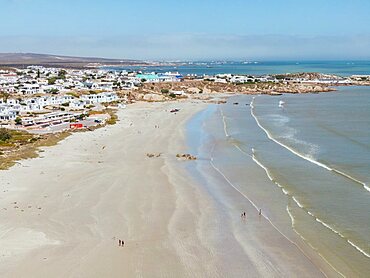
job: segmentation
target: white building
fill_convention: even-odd
[[[6,122],[10,121],[15,120],[18,115],[19,112],[15,110],[11,107],[3,105],[0,105],[0,122]]]
[[[41,93],[43,93],[43,90],[41,89],[39,84],[34,84],[25,83],[23,84],[22,84],[18,91],[24,95],[31,95]]]
[[[118,97],[116,93],[112,92],[101,92],[103,93],[84,95],[80,96],[80,99],[84,101],[88,104],[101,103],[106,103],[116,101],[118,100]]]

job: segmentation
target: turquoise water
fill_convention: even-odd
[[[233,184],[250,197],[255,204],[262,208],[265,215],[287,235],[315,253],[333,270],[346,276],[358,276],[365,277],[370,271],[370,87],[341,87],[338,92],[319,94],[271,96],[238,96],[230,98],[226,105],[212,105],[203,116],[203,124],[197,128],[197,140],[189,139],[191,149],[201,157],[212,157],[215,164]],[[189,134],[194,138],[194,125]],[[286,102],[279,108],[279,100]],[[234,101],[240,104],[233,105]]]
[[[225,73],[262,75],[269,74],[277,74],[299,72],[317,72],[346,76],[360,74],[370,74],[370,61],[270,61],[260,61],[251,63],[235,62],[216,63],[208,62],[195,62],[192,64],[180,65],[176,67],[172,66],[138,67],[107,68],[105,69],[122,70],[139,70],[147,72],[153,71],[158,72],[178,71],[184,75],[191,74],[204,75],[212,75]]]

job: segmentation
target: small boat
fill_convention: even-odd
[[[282,106],[286,103],[284,101],[280,100],[279,103],[279,107],[284,107]]]

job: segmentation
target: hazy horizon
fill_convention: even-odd
[[[370,10],[370,2],[363,0],[346,1],[342,0],[337,1],[329,0],[324,3],[318,0],[308,1],[247,1],[235,0],[231,2],[205,0],[200,2],[195,0],[177,3],[165,0],[155,2],[144,0],[139,2],[110,0],[102,2],[81,0],[77,1],[68,0],[60,2],[41,0],[0,0],[2,7],[0,14],[0,23],[7,28],[0,29],[0,52],[44,53],[58,55],[147,60],[261,60],[267,61],[302,60],[370,60],[370,36],[368,10]]]

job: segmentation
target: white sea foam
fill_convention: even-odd
[[[301,146],[301,147],[305,152],[305,157],[312,160],[316,161],[315,157],[317,154],[319,150],[319,146],[315,144],[311,143],[301,140],[296,137],[297,131],[297,130],[291,127],[285,126],[284,127],[284,135],[277,138],[277,140],[281,138],[283,138],[288,141],[292,143],[296,146]]]
[[[343,238],[345,238],[341,233],[336,230],[328,224],[324,222],[320,219],[314,216],[317,222],[321,223],[324,226],[335,233],[336,234]]]
[[[340,174],[349,178],[351,177],[343,173],[338,171],[331,168],[326,165],[306,157],[285,145],[274,139],[271,135],[266,129],[262,127],[259,121],[255,115],[253,111],[254,107],[254,101],[255,97],[254,96],[250,104],[251,108],[251,114],[254,119],[259,127],[265,132],[269,139],[280,145],[300,157],[313,163],[330,171],[338,172]],[[370,257],[370,255],[363,250],[352,242],[344,237],[342,234],[326,223],[320,219],[315,216],[312,212],[306,210],[302,204],[293,196],[291,197],[297,205],[315,219],[319,223],[339,236],[344,239],[353,247],[367,257]],[[256,153],[254,148],[252,148],[252,154],[250,154],[241,149],[237,144],[233,144],[239,151],[252,158],[255,163],[264,169],[269,179],[278,186],[280,187],[285,195],[289,195],[282,185],[281,185],[274,180],[267,167],[264,165],[256,158],[255,153]],[[227,178],[213,163],[213,156],[210,162],[213,168],[220,173],[229,184],[241,194],[250,201],[251,204],[258,210],[260,209],[245,195],[230,182]],[[274,227],[277,230],[286,238],[300,249],[297,245],[288,238],[272,223],[268,217],[263,215]],[[319,253],[320,256],[337,272],[344,277],[345,276],[336,269]],[[307,242],[305,238],[301,235],[294,229],[294,231],[314,249],[317,250],[311,244]],[[225,134],[227,137],[229,136],[226,130],[226,124],[223,117]],[[293,222],[294,219],[287,206],[288,213]],[[366,190],[370,191],[370,188],[366,186],[367,185],[363,183]]]
[[[288,206],[286,206],[286,209],[289,216],[291,220],[293,230],[295,227],[295,220],[293,216],[290,211]]]
[[[334,228],[317,217],[311,212],[307,210],[305,210],[303,206],[299,203],[295,197],[293,195],[292,199],[297,203],[297,205],[305,211],[311,216],[319,223],[331,231],[336,234],[340,237],[344,239],[353,247],[367,257],[369,257],[370,259],[370,255],[367,253],[365,251],[348,239],[342,234]]]
[[[251,155],[240,148],[237,144],[233,143],[233,146],[239,150],[239,151],[248,156],[252,158],[252,155]]]
[[[350,175],[343,172],[337,169],[334,169],[333,167],[333,171],[340,175],[341,175],[357,183],[362,185],[364,188],[366,190],[370,192],[370,188],[366,185],[367,184],[355,178]]]
[[[367,257],[370,258],[370,254],[367,253],[359,247],[349,240],[347,240],[347,242],[360,252]]]
[[[222,121],[223,119],[224,132],[226,137],[229,137],[229,135],[227,131],[226,117],[225,116],[222,109],[221,108]]]
[[[291,220],[292,226],[293,231],[307,244],[314,250],[315,250],[320,257],[335,271],[340,275],[343,277],[345,277],[345,275],[344,275],[337,269],[321,254],[318,249],[311,244],[306,238],[295,229],[295,220],[290,210],[289,211],[289,207],[287,204],[286,209],[288,214]],[[325,273],[324,275],[327,277]],[[310,215],[310,212],[309,213]]]
[[[369,258],[370,258],[370,254],[367,253],[362,249],[354,243],[348,239],[342,234],[329,225],[318,218],[316,218],[316,221],[320,223],[327,228],[335,233],[339,236],[344,239],[346,239],[347,242],[358,251],[364,255],[365,256]]]
[[[256,159],[255,155],[253,153],[252,157],[253,161],[263,169],[264,169],[264,170],[266,173],[268,177],[271,181],[275,181],[274,180],[267,167],[264,166],[260,161]]]
[[[292,196],[292,198],[297,205],[301,208],[305,207],[294,197],[296,196]]]
[[[275,124],[279,127],[285,127],[287,123],[291,122],[289,117],[277,114],[273,114],[272,116],[271,114],[271,120],[275,122]]]
[[[280,184],[274,180],[267,167],[262,164],[255,156],[255,149],[253,148],[251,149],[252,153],[252,155],[251,155],[240,148],[238,145],[234,144],[233,144],[235,148],[236,148],[241,152],[246,155],[252,158],[253,161],[264,170],[268,178],[275,184],[280,188],[282,189],[282,191],[285,195],[289,195],[289,192]]]
[[[254,208],[258,211],[259,211],[259,207],[246,195],[237,188],[226,176],[220,169],[215,166],[213,162],[214,160],[213,156],[211,155],[210,163],[213,168],[226,180],[226,182],[238,192],[251,203]],[[303,249],[290,239],[281,231],[277,228],[269,218],[269,217],[262,213],[261,215],[269,222],[274,229],[278,232],[287,240],[301,251],[303,255],[307,257],[307,259],[311,261],[310,257],[305,253]],[[321,269],[319,270],[326,276],[324,272],[323,273]],[[334,267],[332,268],[337,271]]]
[[[293,149],[288,146],[287,146],[274,138],[272,136],[268,130],[263,127],[257,117],[255,116],[254,111],[254,99],[253,99],[250,105],[251,109],[251,114],[252,116],[255,120],[257,124],[266,134],[268,138],[284,148],[288,150],[298,156],[308,161],[326,169],[330,171],[332,171],[332,169],[326,165],[315,160],[311,158],[307,157]]]
[[[357,183],[362,185],[364,189],[370,192],[370,188],[363,182],[355,178],[350,175],[343,172],[337,169],[330,167],[329,166],[315,160],[312,154],[308,155],[306,155],[302,154],[290,147],[286,145],[274,138],[268,130],[262,126],[256,115],[254,113],[254,98],[253,98],[251,103],[250,104],[252,117],[254,118],[257,124],[265,133],[269,139],[301,158],[314,164],[327,170],[345,177]],[[302,143],[303,142],[299,140],[295,138],[295,139],[298,143]],[[313,145],[310,146],[313,147]]]

